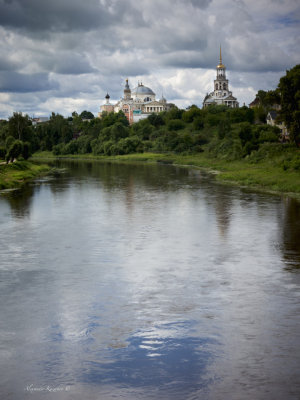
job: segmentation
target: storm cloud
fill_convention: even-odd
[[[28,75],[29,74],[23,74],[12,71],[0,71],[0,92],[27,92],[46,91],[54,89],[59,89],[59,86],[57,82],[50,82],[49,76],[46,74],[40,73]]]
[[[240,102],[248,104],[259,89],[272,89],[276,87],[279,77],[299,62],[300,47],[299,43],[300,9],[298,0],[139,0],[88,0],[84,2],[77,0],[0,0],[0,118],[7,118],[14,109],[37,115],[48,115],[53,111],[66,115],[75,110],[79,112],[86,108],[96,113],[103,101],[107,90],[115,101],[121,96],[125,79],[129,78],[130,85],[134,87],[139,79],[155,91],[158,97],[163,93],[166,98],[181,107],[193,104],[201,105],[206,92],[211,91],[221,43],[224,62],[227,68],[231,89]]]

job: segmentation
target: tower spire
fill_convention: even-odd
[[[222,62],[222,56],[221,47],[221,43],[220,46],[220,50],[219,63],[217,67],[217,69],[225,69],[225,67]]]

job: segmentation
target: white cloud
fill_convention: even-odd
[[[15,0],[11,2],[0,0],[0,51],[3,56],[0,62],[2,93],[10,91],[17,94],[1,104],[0,117],[6,116],[18,107],[33,113],[57,111],[57,107],[61,107],[60,113],[66,115],[77,106],[97,112],[107,90],[116,101],[122,94],[124,79],[129,77],[134,86],[139,78],[157,93],[158,98],[163,93],[167,99],[181,106],[193,104],[201,105],[205,94],[212,90],[220,43],[222,43],[223,59],[228,71],[231,89],[240,102],[248,104],[259,89],[275,89],[280,76],[299,62],[300,45],[298,40],[299,32],[300,6],[298,0],[163,0],[141,0],[137,2],[133,0],[92,0],[85,4],[77,0],[54,0],[50,3],[33,0]],[[53,99],[45,102],[42,98]]]

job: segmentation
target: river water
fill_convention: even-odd
[[[199,171],[164,165],[128,165],[91,162],[66,162],[60,164],[61,173],[38,180],[17,191],[0,194],[0,317],[0,399],[98,399],[102,400],[121,399],[290,400],[300,398],[300,324],[299,320],[300,248],[300,203],[290,199],[256,193],[218,184],[213,177]]]

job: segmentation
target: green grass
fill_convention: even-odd
[[[46,165],[38,165],[28,161],[18,161],[11,164],[0,164],[0,190],[19,187],[27,181],[32,179],[45,173],[50,170],[50,167]]]
[[[159,162],[200,168],[212,173],[216,173],[216,179],[220,182],[249,187],[256,190],[288,195],[292,197],[300,199],[300,171],[291,169],[285,170],[282,167],[282,161],[281,156],[274,156],[273,158],[261,160],[255,163],[245,159],[236,161],[230,161],[209,157],[206,152],[187,156],[177,155],[170,153],[161,154],[151,153],[132,154],[119,156],[95,156],[91,154],[54,157],[51,152],[43,152],[34,154],[34,159],[54,159],[58,158],[63,159],[85,159],[115,162],[138,162],[155,163]]]

